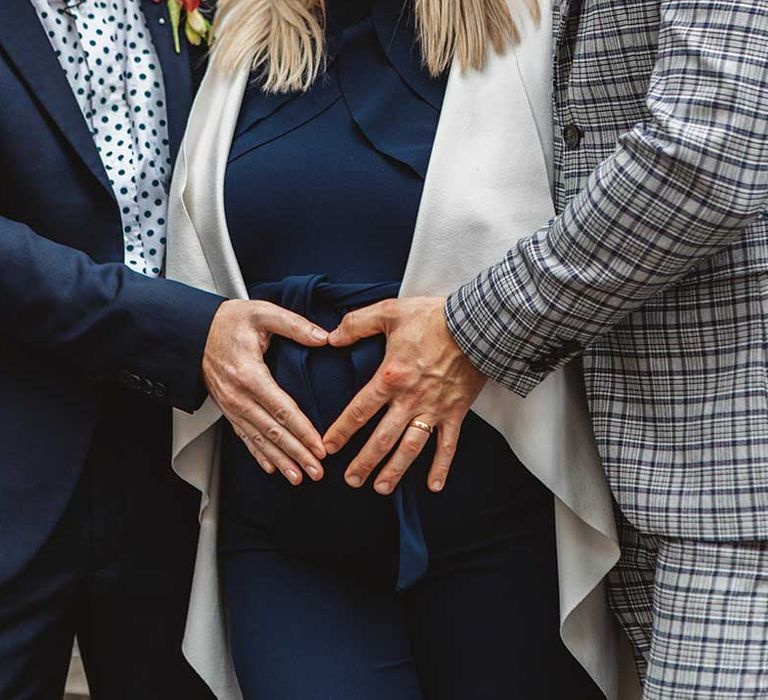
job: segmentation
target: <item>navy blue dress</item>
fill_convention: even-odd
[[[567,669],[570,680],[581,676],[557,637],[557,594],[552,495],[522,466],[498,432],[473,413],[466,418],[450,477],[442,494],[429,493],[425,482],[435,446],[429,445],[393,496],[381,497],[368,485],[356,491],[343,482],[345,468],[373,431],[369,425],[343,451],[324,460],[325,477],[317,484],[307,479],[298,487],[263,472],[231,429],[224,436],[220,545],[232,645],[238,675],[247,697],[277,700],[284,698],[509,698],[512,686],[521,698],[553,697],[558,683],[550,674],[530,673],[530,663]],[[328,0],[327,70],[305,94],[267,95],[255,83],[246,92],[230,154],[225,183],[225,204],[231,239],[251,297],[282,304],[331,330],[348,310],[396,295],[406,264],[445,89],[445,79],[433,79],[422,69],[409,16],[398,0]],[[349,349],[308,349],[275,337],[266,359],[274,376],[322,433],[373,374],[383,355],[383,339],[368,339]],[[468,694],[455,670],[455,642],[478,624],[489,643],[460,653],[472,690]],[[507,662],[491,671],[493,657],[518,652],[526,672],[510,673]],[[434,607],[441,599],[461,608],[448,626]],[[292,672],[289,660],[298,654],[313,671]],[[358,627],[364,623],[370,634],[362,639]],[[307,644],[317,664],[307,663]]]

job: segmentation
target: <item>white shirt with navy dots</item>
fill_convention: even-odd
[[[119,205],[122,220],[126,264],[137,272],[154,277],[162,273],[166,245],[167,192],[171,171],[164,87],[160,65],[138,0],[31,0],[67,78],[91,133]]]

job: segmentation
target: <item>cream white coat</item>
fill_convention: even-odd
[[[552,168],[551,33],[547,26],[538,26],[521,16],[522,41],[503,56],[493,56],[483,71],[451,71],[400,295],[445,295],[502,257],[519,239],[532,234],[554,215],[550,188]],[[619,556],[611,498],[594,440],[578,369],[571,366],[552,374],[524,400],[494,382],[483,391],[472,409],[502,433],[518,457],[555,495],[561,627],[564,642],[610,699],[627,700],[640,696],[628,649],[607,608],[602,580]],[[172,187],[167,266],[168,277],[233,298],[248,298],[228,233],[223,201],[224,174],[235,126],[249,74],[245,70],[231,76],[212,67],[208,70],[193,107]],[[174,412],[174,469],[202,492],[200,538],[183,652],[221,700],[239,700],[241,696],[229,654],[217,575],[216,546],[219,425],[221,414],[210,398],[195,415]],[[542,17],[550,18],[549,0],[542,2]]]

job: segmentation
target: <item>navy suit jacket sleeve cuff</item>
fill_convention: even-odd
[[[155,293],[154,299],[144,299],[143,310],[144,337],[151,339],[146,347],[146,352],[134,354],[132,363],[120,370],[118,380],[126,389],[144,393],[175,407],[191,413],[200,407],[207,395],[201,373],[203,355],[211,323],[220,305],[225,298],[169,280],[156,280],[156,284],[148,285]]]

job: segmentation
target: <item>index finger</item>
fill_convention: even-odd
[[[353,435],[361,428],[368,423],[387,402],[387,398],[381,391],[376,389],[375,377],[364,386],[345,408],[342,413],[328,429],[323,437],[324,446],[329,454],[333,454],[342,449]]]
[[[298,343],[312,347],[324,346],[328,340],[328,332],[299,314],[269,302],[259,302],[261,326],[269,332],[291,339]]]
[[[383,333],[386,329],[386,321],[396,300],[388,299],[377,303],[348,312],[342,319],[338,327],[331,332],[328,339],[331,345],[338,347],[350,345],[362,339]]]

